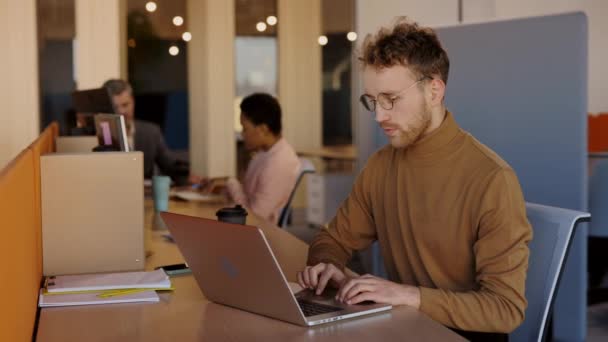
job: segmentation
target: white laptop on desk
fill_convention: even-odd
[[[392,307],[386,304],[346,305],[333,300],[333,295],[317,296],[310,290],[301,291],[295,295],[291,292],[289,285],[262,231],[255,227],[222,222],[201,218],[163,212],[161,216],[171,233],[193,273],[198,284],[207,298],[212,301],[255,313],[304,326],[311,326],[388,310]]]

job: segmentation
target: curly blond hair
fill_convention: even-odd
[[[445,84],[447,84],[449,69],[449,59],[436,34],[431,28],[423,27],[405,17],[397,17],[390,28],[383,27],[374,35],[369,34],[365,37],[360,54],[358,58],[364,67],[369,66],[380,69],[400,65],[407,67],[420,79],[425,77],[442,79]]]

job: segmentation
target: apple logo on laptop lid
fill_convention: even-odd
[[[237,267],[227,258],[225,257],[221,257],[220,260],[221,265],[221,269],[231,278],[233,278],[233,279],[237,277],[239,272]]]

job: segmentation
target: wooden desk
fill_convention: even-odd
[[[355,163],[357,159],[357,153],[356,148],[352,145],[343,145],[341,146],[329,146],[316,149],[298,150],[297,154],[301,156],[315,158],[320,158],[324,164],[325,172],[353,172],[355,168]]]
[[[329,146],[316,149],[298,150],[297,153],[304,156],[317,157],[328,159],[335,159],[352,161],[356,161],[357,155],[356,148],[352,145],[343,145],[339,146]]]
[[[366,341],[375,340],[384,341],[401,340],[462,341],[462,338],[414,309],[401,307],[382,314],[309,328],[299,326],[209,302],[201,292],[193,277],[189,275],[171,278],[176,290],[172,293],[160,293],[160,303],[122,304],[41,309],[37,337],[37,341],[239,341],[249,340],[254,341],[276,340],[281,341]],[[248,217],[248,223],[257,224],[264,232],[287,278],[294,281],[296,272],[304,266],[307,252],[307,244],[270,224]],[[146,261],[147,270],[165,264],[182,262],[183,258],[174,244],[165,241],[161,234],[167,234],[155,219],[151,203],[146,202],[146,241],[146,249],[153,252]],[[197,216],[212,217],[219,206],[180,202],[170,202],[170,211]]]

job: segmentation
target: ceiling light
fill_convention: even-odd
[[[277,20],[278,21],[276,16],[268,16],[266,19],[267,24],[271,26],[273,26],[277,24]]]
[[[155,2],[151,1],[150,1],[145,4],[145,5],[146,10],[149,12],[154,12],[157,8],[157,4]]]
[[[256,25],[256,29],[260,32],[264,32],[265,31],[267,27],[266,23],[262,22],[258,22]]]
[[[328,39],[327,36],[323,35],[320,35],[318,39],[318,43],[323,46],[324,46],[328,43]]]
[[[184,23],[184,19],[180,16],[175,16],[172,21],[175,26],[180,26]]]

